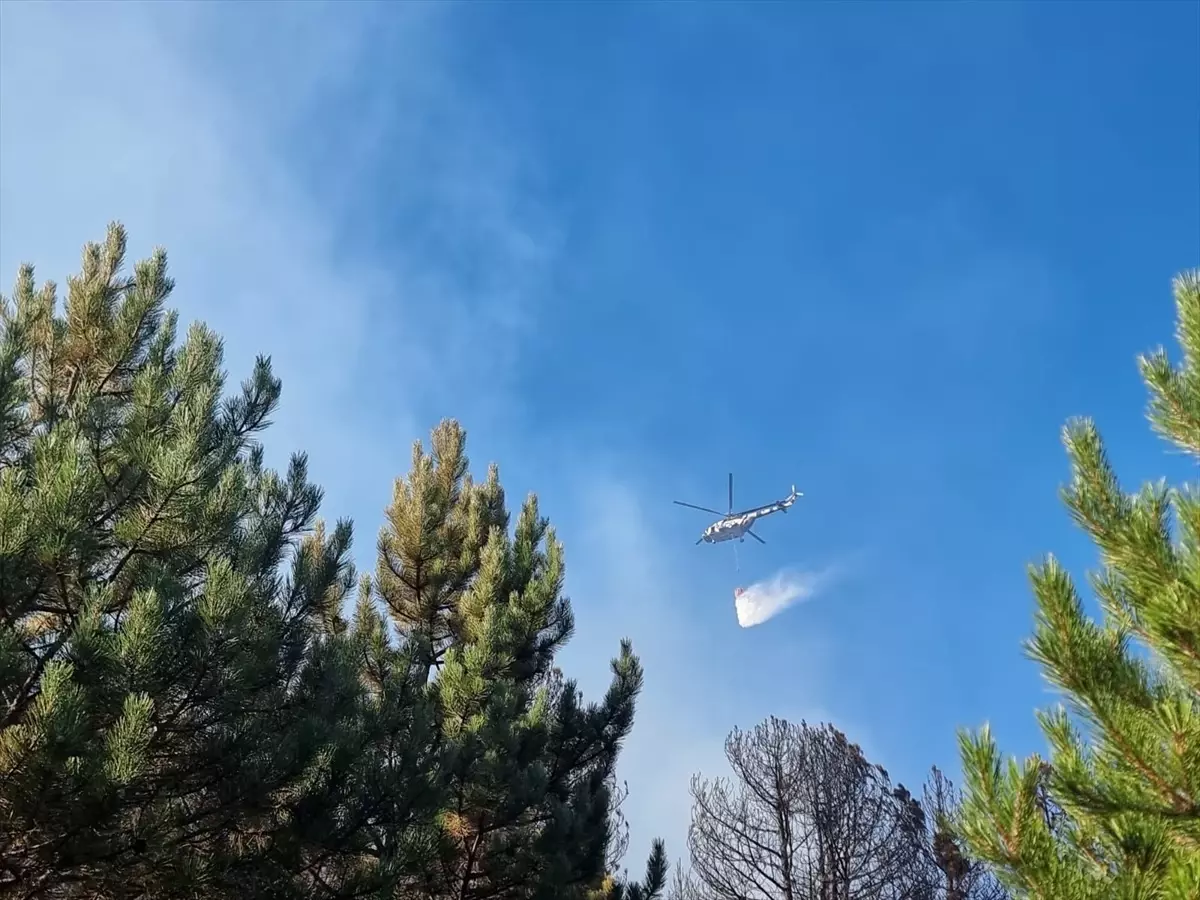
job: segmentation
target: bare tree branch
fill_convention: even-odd
[[[749,732],[733,731],[726,742],[726,755],[735,777],[731,780],[694,778],[692,788],[694,804],[689,838],[694,884],[679,875],[680,896],[732,900],[914,900],[929,897],[922,850],[924,816],[919,805],[903,787],[893,788],[884,769],[870,764],[857,746],[831,726],[796,725],[773,717]]]
[[[930,896],[939,900],[1007,900],[1009,895],[1001,884],[984,864],[967,856],[952,828],[961,803],[961,795],[950,780],[937,767],[933,767],[929,781],[925,785],[922,807],[928,823],[925,846],[926,858],[932,881]]]

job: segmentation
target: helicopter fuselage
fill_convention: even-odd
[[[790,494],[782,499],[762,506],[738,512],[733,512],[733,475],[729,475],[729,512],[705,529],[696,543],[707,543],[711,544],[733,540],[744,541],[747,534],[759,541],[765,543],[752,529],[758,519],[777,512],[786,512],[802,494],[793,485]],[[675,504],[720,516],[718,510],[676,500]]]
[[[702,541],[709,543],[715,543],[733,540],[744,541],[746,533],[750,530],[758,519],[773,513],[786,511],[790,503],[785,504],[781,502],[750,510],[723,518],[709,526],[702,534]]]

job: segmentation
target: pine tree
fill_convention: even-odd
[[[620,746],[630,730],[644,673],[627,640],[612,663],[613,681],[601,703],[585,704],[574,682],[561,676],[552,663],[574,628],[569,600],[563,595],[564,561],[562,548],[532,495],[525,502],[511,534],[505,496],[494,464],[480,484],[469,477],[464,430],[451,420],[433,430],[430,454],[416,442],[409,477],[398,480],[380,539],[375,591],[435,692],[439,733],[447,760],[446,800],[440,816],[442,839],[431,897],[569,900],[599,889],[634,898],[658,895],[667,872],[661,846],[656,846],[645,885],[605,884],[613,820],[612,778]]]
[[[967,785],[960,830],[973,853],[992,864],[1018,896],[1060,900],[1194,900],[1200,896],[1200,493],[1191,485],[1171,490],[1164,482],[1148,485],[1135,495],[1123,494],[1094,423],[1077,419],[1063,431],[1073,475],[1063,494],[1072,516],[1098,546],[1103,567],[1090,581],[1104,611],[1102,623],[1089,618],[1070,576],[1052,556],[1030,573],[1037,604],[1035,631],[1027,650],[1070,705],[1038,714],[1050,747],[1049,759],[1003,764],[989,730],[959,737]],[[1200,272],[1190,272],[1174,280],[1181,364],[1176,368],[1162,349],[1138,360],[1150,393],[1149,417],[1156,431],[1186,453],[1200,457]]]
[[[338,611],[353,586],[348,522],[327,533],[316,517],[321,492],[307,481],[305,457],[294,456],[284,478],[265,468],[256,438],[279,400],[280,384],[262,357],[238,396],[223,399],[222,342],[199,324],[176,346],[176,315],[164,307],[173,286],[161,250],[124,276],[125,231],[113,224],[103,245],[89,244],[60,314],[54,283],[37,290],[31,266],[21,268],[13,296],[0,311],[0,884],[20,897],[308,897],[387,889],[418,882],[437,838],[433,818],[440,797],[429,693],[410,654],[380,644],[379,622],[363,614],[352,629]]]

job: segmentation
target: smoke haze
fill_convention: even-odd
[[[739,625],[746,628],[764,623],[792,605],[812,599],[828,582],[833,573],[829,571],[809,572],[784,569],[772,576],[748,586],[736,595],[735,604]]]

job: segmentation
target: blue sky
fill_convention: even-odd
[[[271,353],[286,388],[269,447],[276,460],[302,447],[327,493],[326,514],[355,517],[360,560],[367,566],[392,479],[407,468],[411,443],[445,414],[465,422],[477,467],[496,459],[512,498],[536,489],[566,544],[578,632],[562,663],[595,697],[620,636],[631,636],[647,667],[647,689],[624,759],[635,866],[655,833],[683,852],[690,773],[720,774],[723,735],[771,714],[838,723],[894,776],[915,786],[931,763],[956,773],[955,728],[990,721],[1007,751],[1023,754],[1042,747],[1031,710],[1051,699],[1019,648],[1032,623],[1025,564],[1052,550],[1080,573],[1094,558],[1056,500],[1067,471],[1057,432],[1068,415],[1094,414],[1127,483],[1186,472],[1147,429],[1134,355],[1172,339],[1171,276],[1200,261],[1200,11],[1195,3],[1017,4],[545,4],[61,5],[6,2],[0,15],[0,266],[9,280],[24,259],[61,283],[110,218],[126,222],[136,256],[167,246],[184,319],[203,318],[225,335],[231,377],[242,378],[256,352]],[[769,545],[743,545],[739,573],[728,548],[693,547],[705,517],[670,505],[673,498],[720,507],[728,471],[747,505],[779,497],[794,480],[807,497],[760,528]],[[753,630],[736,626],[732,588],[785,566],[817,570],[833,564],[844,576],[820,596]]]

